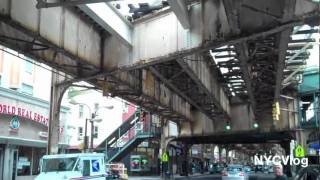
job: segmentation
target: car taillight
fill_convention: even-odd
[[[239,175],[240,176],[244,176],[245,175],[244,172],[240,172]]]
[[[228,173],[226,171],[222,171],[222,176],[228,176]]]

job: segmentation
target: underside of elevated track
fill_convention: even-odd
[[[86,81],[102,90],[105,95],[118,96],[136,104],[151,112],[159,115],[164,119],[176,122],[180,130],[181,140],[205,142],[212,141],[219,143],[222,139],[231,143],[237,141],[233,136],[221,134],[226,124],[232,124],[235,136],[241,136],[242,140],[247,139],[249,143],[255,141],[266,141],[292,137],[290,131],[296,128],[297,114],[291,113],[296,106],[296,102],[283,97],[295,96],[297,80],[302,71],[301,67],[309,56],[309,51],[315,41],[310,35],[319,31],[319,3],[311,0],[273,0],[269,1],[259,0],[215,0],[169,1],[169,6],[158,9],[129,22],[109,3],[92,4],[87,1],[54,1],[55,8],[41,0],[0,0],[0,43],[5,46],[54,68],[64,74],[63,81],[58,82],[53,86],[69,86],[75,82]],[[280,102],[280,106],[287,109],[277,122],[272,121],[272,106],[273,102]],[[254,121],[260,123],[262,133],[255,136],[251,135]],[[297,33],[305,38],[296,39],[292,37]],[[274,133],[269,136],[264,136],[269,132]],[[245,132],[242,136],[237,131]],[[52,117],[52,121],[58,121]]]

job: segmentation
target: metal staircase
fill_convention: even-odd
[[[106,163],[121,161],[120,160],[124,157],[131,151],[140,144],[147,139],[156,137],[160,134],[160,130],[155,125],[151,123],[151,117],[149,121],[145,118],[144,118],[142,112],[138,110],[124,122],[114,131],[99,145],[97,147],[94,151],[101,152],[106,152],[107,150],[106,157]]]
[[[109,148],[108,153],[108,157],[107,155],[106,162],[108,163],[112,162],[116,162],[121,161],[122,157],[123,158],[136,147],[144,141],[150,138],[156,137],[153,134],[149,133],[143,133],[137,135],[124,144],[122,147],[113,147]]]

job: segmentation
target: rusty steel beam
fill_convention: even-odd
[[[224,112],[223,109],[220,104],[215,98],[212,94],[204,85],[198,78],[194,73],[193,71],[186,62],[182,59],[178,59],[177,61],[178,63],[182,68],[197,85],[200,89],[204,91],[207,96],[209,96],[211,101],[213,101],[213,102],[218,109],[219,112]]]
[[[242,36],[219,41],[216,40],[196,47],[184,50],[177,51],[166,55],[153,58],[147,60],[143,63],[139,62],[129,65],[125,65],[121,66],[117,69],[102,73],[98,73],[92,76],[80,78],[76,78],[69,81],[73,82],[86,81],[92,79],[100,78],[121,72],[128,71],[136,69],[141,69],[145,68],[166,62],[171,61],[185,57],[194,54],[208,51],[217,48],[231,44],[234,44],[253,39],[266,36],[280,32],[292,27],[304,24],[301,19],[293,22],[285,23],[276,27],[249,35]],[[70,82],[65,82],[68,83]]]
[[[182,97],[191,104],[195,107],[200,111],[207,115],[210,119],[211,117],[205,110],[189,97],[185,94],[179,89],[168,80],[153,67],[149,67],[150,71],[157,77],[167,86],[171,89],[176,93]]]
[[[283,79],[285,63],[287,50],[288,48],[288,44],[290,41],[290,37],[293,28],[289,28],[284,31],[281,32],[279,38],[279,45],[278,49],[279,49],[278,59],[277,68],[276,79],[274,95],[274,101],[276,102],[279,100],[282,87],[281,88]],[[282,22],[284,22],[292,18],[290,17],[294,16],[296,0],[285,0],[284,3],[285,7],[284,12],[282,18]]]
[[[248,64],[247,62],[249,58],[248,49],[247,44],[246,43],[243,43],[236,45],[236,47],[239,51],[239,55],[240,65],[244,81],[246,85],[247,93],[248,91],[248,96],[249,96],[253,111],[255,110],[256,104],[255,98],[253,93],[251,80],[250,75],[248,68]]]
[[[75,6],[83,4],[88,4],[105,2],[117,1],[115,0],[71,0],[63,1],[57,0],[57,2],[47,2],[43,0],[37,0],[37,5],[35,6],[39,9],[44,8],[61,7],[71,6]]]

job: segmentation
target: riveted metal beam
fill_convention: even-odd
[[[57,2],[49,2],[42,0],[37,0],[37,5],[35,6],[39,9],[44,8],[61,7],[71,6],[75,6],[83,4],[90,4],[95,3],[106,2],[117,1],[115,0],[71,0],[63,1],[57,0]]]
[[[182,93],[180,89],[179,89],[168,80],[153,67],[149,67],[150,71],[157,77],[167,86],[172,89],[172,90],[183,98],[195,107],[200,111],[203,112],[203,113],[208,115],[208,117],[210,117],[206,112],[205,110],[189,97],[186,94]]]

